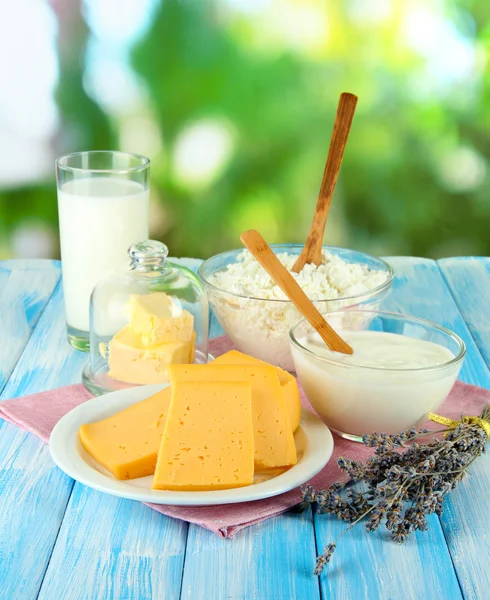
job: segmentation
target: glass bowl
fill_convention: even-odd
[[[304,318],[290,329],[291,350],[297,374],[308,399],[325,423],[341,437],[361,442],[362,435],[375,432],[397,433],[418,425],[427,418],[429,412],[436,412],[446,398],[455,383],[465,355],[465,344],[458,336],[447,329],[427,320],[405,315],[386,312],[351,310],[324,315],[326,319],[339,334],[348,337],[347,332],[364,331],[385,332],[435,343],[450,351],[452,355],[433,365],[414,368],[401,366],[395,368],[354,364],[348,364],[351,359],[320,346],[318,350],[305,347],[305,339],[315,340],[319,336]]]
[[[238,350],[286,370],[293,371],[294,367],[289,346],[289,330],[302,316],[289,300],[260,298],[234,293],[216,287],[212,281],[214,274],[237,262],[244,249],[237,249],[218,254],[208,259],[200,266],[198,273],[206,287],[210,304],[217,319],[226,333]],[[314,303],[321,312],[328,312],[359,305],[374,308],[378,308],[382,299],[389,293],[392,285],[393,271],[390,265],[381,259],[357,251],[327,246],[323,246],[323,250],[327,251],[348,263],[366,266],[370,270],[380,271],[386,274],[386,279],[382,284],[370,290],[348,296],[316,301]],[[270,245],[275,253],[286,253],[298,256],[303,249],[303,245],[295,244]]]

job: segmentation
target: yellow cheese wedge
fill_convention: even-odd
[[[168,365],[175,363],[188,363],[194,361],[194,344],[195,334],[191,333],[192,339],[187,342],[179,342],[167,343],[152,347],[146,347],[139,336],[128,325],[114,336],[109,345],[109,352],[108,361],[110,377],[126,383],[141,384],[164,383],[168,381]]]
[[[276,366],[275,368],[281,385],[283,390],[285,404],[287,409],[292,430],[296,431],[299,426],[301,413],[301,407],[300,396],[297,383],[295,377],[288,372]],[[214,360],[212,364],[269,364],[258,359],[246,354],[240,352],[236,350],[232,350],[222,355]]]
[[[256,468],[288,467],[297,463],[295,444],[284,401],[283,393],[274,367],[266,364],[254,365],[223,365],[213,362],[208,364],[180,365],[171,365],[169,369],[170,379],[172,387],[177,383],[185,381],[199,382],[208,381],[246,381],[251,383],[252,389],[252,411],[254,430],[254,454]]]
[[[186,310],[182,311],[174,305],[173,300],[166,294],[162,292],[155,292],[151,294],[142,295],[132,294],[128,304],[129,326],[135,333],[141,336],[142,341],[145,346],[153,346],[165,343],[184,342],[190,341],[193,333],[194,317]]]
[[[118,479],[123,480],[152,475],[154,471],[167,417],[171,395],[169,386],[162,391],[110,417],[98,422],[82,425],[79,431],[79,437],[83,446],[94,459],[108,470]]]
[[[152,485],[154,489],[189,491],[214,490],[240,487],[252,484],[254,471],[254,441],[252,421],[251,386],[249,382],[214,382],[210,381],[188,382],[177,382],[172,385],[172,399]]]

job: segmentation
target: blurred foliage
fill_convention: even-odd
[[[352,17],[354,2],[310,4],[324,7],[317,13],[329,34],[301,47],[286,43],[260,23],[261,17],[241,14],[210,0],[162,0],[155,11],[149,28],[131,51],[131,65],[149,93],[148,113],[162,143],[152,158],[152,197],[161,204],[154,235],[165,240],[173,255],[206,256],[239,245],[239,232],[254,226],[271,242],[302,242],[306,236],[315,204],[339,94],[344,90],[358,94],[359,102],[327,228],[326,242],[381,254],[402,254],[435,257],[454,254],[490,254],[490,200],[488,196],[490,144],[490,6],[487,0],[449,0],[438,4],[441,15],[472,47],[477,57],[473,78],[441,82],[438,88],[427,83],[427,58],[403,41],[402,8],[410,2],[393,0],[391,18],[376,22]],[[117,146],[118,121],[106,113],[86,92],[83,83],[87,30],[80,11],[74,20],[60,23],[60,77],[57,95],[62,135],[54,142],[58,153],[86,149],[105,149]],[[189,181],[178,172],[176,155],[184,133],[201,124],[210,124],[228,138],[229,150],[216,173],[205,181]],[[7,223],[7,232],[27,213],[56,224],[56,207],[45,198],[55,184],[51,181],[25,189],[0,191],[0,211],[6,212],[8,203],[18,202]],[[280,3],[274,5],[279,18]]]

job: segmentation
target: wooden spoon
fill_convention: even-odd
[[[342,93],[339,100],[330,146],[314,216],[310,230],[303,249],[293,267],[294,272],[299,273],[308,262],[319,266],[322,261],[322,247],[324,231],[329,209],[335,188],[350,130],[356,106],[358,97],[349,93]]]
[[[306,295],[297,282],[277,258],[259,232],[255,230],[250,230],[243,233],[240,237],[241,241],[282,290],[314,328],[332,351],[340,352],[346,354],[353,354],[353,350],[334,330],[327,322]]]

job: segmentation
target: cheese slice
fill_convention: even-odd
[[[213,362],[208,364],[180,365],[170,365],[169,370],[171,385],[181,382],[190,381],[194,382],[211,381],[245,381],[250,382],[252,391],[252,411],[254,431],[254,449],[255,467],[260,468],[288,467],[297,463],[295,444],[284,401],[283,393],[274,367],[266,364],[254,365],[223,365]]]
[[[299,426],[301,414],[301,404],[299,391],[296,379],[293,375],[279,367],[275,367],[284,396],[284,400],[288,414],[291,427],[294,433]],[[212,364],[247,364],[251,365],[258,364],[269,364],[258,359],[246,354],[240,352],[236,350],[232,350],[215,359]]]
[[[97,422],[81,425],[79,432],[79,437],[83,446],[94,459],[120,480],[136,478],[154,474],[157,457],[163,435],[171,396],[169,386],[160,392],[112,416]]]
[[[186,491],[218,490],[245,486],[253,483],[254,465],[254,441],[252,421],[251,386],[249,382],[215,382],[211,381],[187,382],[178,381],[172,384],[172,399],[152,485],[154,489]]]
[[[178,306],[174,302],[168,295],[162,292],[156,292],[144,295],[132,294],[128,304],[129,326],[135,333],[141,336],[142,341],[145,346],[153,346],[167,343],[190,342],[193,332],[194,319],[192,314]]]
[[[194,344],[195,334],[191,332],[191,340],[187,342],[175,342],[162,344],[148,348],[142,341],[141,336],[138,335],[127,325],[113,337],[109,344],[109,352],[108,361],[110,377],[126,383],[141,384],[164,383],[168,381],[168,365],[174,363],[188,363],[194,361]]]

